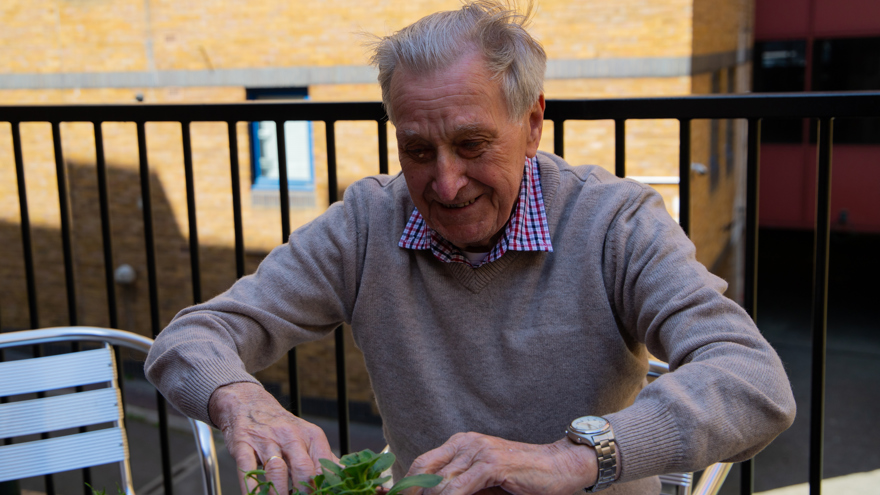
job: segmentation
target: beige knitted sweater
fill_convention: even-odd
[[[455,432],[474,431],[522,442],[547,443],[560,439],[571,419],[589,414],[606,416],[615,431],[622,469],[620,481],[607,493],[642,494],[659,492],[658,473],[696,470],[718,460],[743,460],[757,453],[793,421],[795,405],[780,359],[741,308],[721,294],[727,285],[695,261],[693,245],[668,215],[658,194],[645,185],[615,178],[599,167],[571,167],[558,157],[541,153],[538,160],[554,253],[508,252],[500,259],[476,269],[460,263],[441,263],[428,252],[401,249],[396,245],[413,207],[402,175],[373,177],[356,182],[324,215],[292,233],[289,243],[274,249],[257,270],[211,301],[183,310],[159,336],[147,360],[148,377],[176,407],[189,416],[208,422],[208,399],[217,386],[255,379],[249,374],[275,363],[290,347],[324,336],[342,321],[351,323],[357,345],[363,350],[389,445],[399,458],[393,472],[399,477],[418,455],[443,443]],[[648,352],[670,363],[673,372],[644,387]]]

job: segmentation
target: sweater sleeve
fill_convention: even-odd
[[[621,482],[664,473],[695,471],[719,461],[736,462],[754,456],[794,421],[795,405],[788,379],[778,356],[742,308],[723,295],[727,283],[706,270],[695,258],[695,248],[681,229],[667,214],[660,196],[649,188],[642,188],[619,212],[608,232],[605,248],[604,275],[609,298],[624,331],[645,344],[653,355],[669,363],[671,371],[644,388],[630,407],[607,416],[615,432],[621,459]]]
[[[182,310],[158,336],[147,358],[145,366],[148,378],[173,405],[188,416],[211,424],[208,414],[208,402],[213,391],[221,386],[237,382],[259,382],[250,374],[267,367],[282,357],[288,350],[301,343],[321,338],[341,323],[350,319],[356,288],[358,233],[355,202],[334,204],[325,214],[294,232],[286,244],[276,247],[262,262],[256,272],[240,279],[230,289],[207,302]]]

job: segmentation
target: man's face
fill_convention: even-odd
[[[526,157],[535,157],[540,139],[543,119],[544,100],[542,95],[526,116],[514,122],[510,120],[499,82],[491,79],[481,54],[471,50],[450,67],[429,76],[416,76],[403,70],[396,71],[391,82],[391,104],[394,111],[400,161],[411,197],[429,226],[459,248],[470,251],[489,251],[500,236],[518,196]]]

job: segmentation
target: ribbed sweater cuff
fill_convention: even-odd
[[[170,401],[178,405],[186,416],[202,421],[215,427],[210,418],[208,408],[210,397],[217,388],[233,383],[242,382],[251,382],[262,386],[259,381],[241,368],[231,368],[228,362],[219,360],[198,361],[198,369],[189,369],[171,372],[170,376],[180,376],[184,378],[172,389],[174,397],[169,397]]]
[[[611,424],[613,429],[621,463],[621,473],[618,482],[625,482],[665,473],[673,466],[679,464],[682,458],[683,448],[681,436],[676,427],[676,422],[666,407],[653,402],[630,407],[619,412],[605,415]]]

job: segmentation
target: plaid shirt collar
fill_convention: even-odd
[[[484,261],[472,264],[460,250],[428,226],[416,207],[406,225],[398,244],[402,248],[417,250],[431,250],[435,257],[444,262],[456,262],[465,263],[475,268],[498,259],[507,251],[553,251],[548,226],[540,179],[540,172],[536,158],[526,159],[519,197],[503,234]]]

